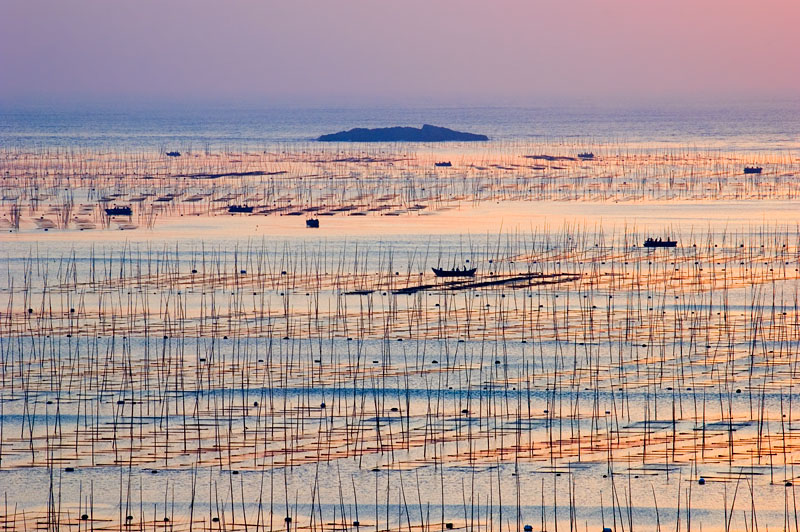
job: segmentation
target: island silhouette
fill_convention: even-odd
[[[325,142],[436,142],[459,141],[489,141],[488,137],[484,135],[457,131],[447,128],[425,124],[421,128],[407,127],[365,128],[355,128],[345,131],[320,136],[317,140]]]

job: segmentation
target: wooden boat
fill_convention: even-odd
[[[584,153],[579,153],[578,156],[581,159],[587,160],[592,159],[594,158],[594,154],[591,152],[582,152]]]
[[[747,174],[761,174],[763,169],[762,167],[745,167],[744,169],[744,173]]]
[[[231,205],[227,208],[229,213],[253,213],[253,207],[245,205]]]
[[[110,208],[106,208],[105,211],[108,216],[132,216],[132,210],[130,206],[116,206],[116,205]]]
[[[452,165],[453,164],[449,161],[445,161],[441,162],[435,162],[435,166],[438,167],[451,167]]]
[[[306,220],[306,227],[309,228],[319,228],[319,220],[315,218],[311,218]]]
[[[437,268],[431,268],[436,276],[437,277],[472,277],[475,275],[477,268],[466,269],[466,267],[462,269],[456,268],[457,269],[448,270]]]
[[[677,241],[666,239],[668,240],[662,240],[661,238],[655,239],[651,238],[647,238],[644,243],[644,247],[651,248],[657,248],[661,247],[668,248],[672,248],[677,246]]]

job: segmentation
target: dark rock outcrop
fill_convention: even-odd
[[[484,135],[457,131],[442,127],[425,124],[422,128],[404,127],[374,128],[376,129],[358,128],[320,136],[317,140],[325,142],[436,142],[459,141],[487,141],[488,137]]]

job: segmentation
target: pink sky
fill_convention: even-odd
[[[269,104],[536,104],[546,101],[587,101],[591,102],[662,99],[768,98],[800,96],[800,0],[671,0],[540,0],[518,1],[426,0],[135,0],[1,0],[0,5],[0,103],[60,99],[232,101],[248,101]]]

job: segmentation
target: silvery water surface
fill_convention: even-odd
[[[121,150],[252,149],[279,144],[302,146],[320,134],[355,127],[434,124],[487,134],[497,143],[575,138],[636,145],[793,153],[800,145],[800,110],[794,106],[763,104],[749,107],[703,106],[601,110],[583,108],[539,109],[335,109],[267,110],[236,108],[212,108],[30,109],[2,110],[0,117],[0,145],[12,149],[83,148]],[[321,482],[315,503],[326,520],[341,519],[341,512],[365,522],[403,528],[406,522],[472,521],[476,508],[485,522],[487,511],[504,529],[517,523],[517,507],[524,522],[553,521],[553,493],[559,492],[558,516],[562,526],[568,519],[567,482],[542,472],[548,464],[522,464],[518,470],[508,461],[472,469],[461,464],[441,474],[433,464],[405,474],[406,489],[421,487],[422,495],[401,493],[414,504],[402,503],[397,472],[371,470],[392,461],[386,457],[370,456],[363,464],[352,460],[270,469],[266,477],[259,471],[242,471],[243,511],[257,512],[259,496],[274,501],[276,528],[281,528],[283,515],[313,515],[309,487]],[[377,387],[362,383],[336,391],[289,386],[232,390],[234,398],[312,403],[353,402],[355,397],[412,404],[419,409],[433,401],[451,402],[466,401],[532,401],[540,412],[562,393],[541,389],[523,394],[516,390],[486,388],[467,391],[416,374],[409,382],[389,377]],[[113,516],[120,500],[138,523],[140,498],[146,516],[167,511],[164,504],[175,488],[177,513],[189,512],[191,468],[165,466],[157,477],[135,465],[82,468],[74,476],[57,474],[64,505],[76,504],[78,490],[84,495],[92,482],[97,504]],[[571,474],[576,480],[578,520],[593,529],[623,516],[609,515],[613,492],[601,477],[607,464],[576,464]],[[656,516],[648,490],[655,485],[661,499],[661,523],[673,523],[678,510],[667,490],[680,492],[685,486],[674,479],[677,474],[691,475],[690,467],[680,471],[666,467],[674,476],[647,478],[657,467],[632,480],[627,473],[621,483],[633,482],[633,517],[641,528],[654,528]],[[475,361],[486,347],[478,340],[460,348],[454,341],[430,341],[422,355],[372,339],[359,342],[359,358],[385,361],[390,355],[408,365],[430,362],[431,354],[447,352]],[[44,507],[52,480],[47,466],[28,469],[0,469],[0,483],[16,504]],[[13,280],[20,283],[25,259],[32,251],[54,267],[58,259],[77,246],[83,276],[88,276],[88,245],[63,244],[44,249],[25,243],[4,243],[3,261]],[[196,512],[210,518],[218,514],[217,483],[228,512],[237,512],[225,492],[231,470],[201,467]],[[54,422],[44,402],[57,394],[42,393],[35,413],[23,410],[19,402],[8,401],[2,415],[6,434],[19,434]],[[280,357],[303,356],[313,347],[302,339],[276,340],[275,347],[262,338],[246,348],[248,359],[273,349]],[[693,517],[711,529],[720,527],[721,487],[710,486]],[[503,350],[504,369],[520,373],[530,355],[522,344],[491,343],[489,360]],[[768,505],[764,500],[783,496],[783,488],[775,492],[765,491],[755,498],[766,507],[758,517],[777,528],[783,519],[779,504]],[[541,371],[555,371],[559,342],[541,341]],[[325,348],[324,356],[337,361],[352,356],[352,347],[340,337]],[[128,349],[136,355],[165,348],[160,338],[132,339]],[[37,342],[22,343],[8,339],[2,351],[8,356],[29,356]],[[474,494],[513,497],[521,476],[522,501],[462,500]],[[366,243],[412,251],[416,240],[399,238]],[[545,438],[551,417],[525,421],[525,427]],[[765,393],[763,409],[777,409],[785,396]],[[81,416],[65,406],[58,423],[78,424]],[[102,412],[104,424],[128,417],[114,411],[113,402]],[[635,410],[650,401],[636,396],[649,391],[631,392],[635,419],[645,415]],[[194,356],[203,340],[190,338],[182,348]],[[478,421],[448,419],[444,421],[464,430]],[[748,310],[746,297],[738,293],[734,299],[736,310]],[[219,356],[234,359],[236,347],[222,345]],[[464,369],[454,369],[448,379],[467,379]],[[109,350],[110,340],[106,337],[90,349]],[[204,391],[203,400],[212,401],[224,391]],[[196,252],[201,235],[181,251]],[[696,395],[685,391],[680,394],[686,402],[696,401]],[[600,395],[601,405],[614,400],[605,390]],[[588,403],[598,398],[593,390],[580,399]],[[661,389],[665,404],[676,395]],[[595,486],[602,486],[605,498],[601,504]],[[275,238],[275,256],[285,252]],[[565,299],[581,305],[574,293]],[[333,248],[344,243],[343,238],[329,244]],[[477,474],[478,488],[470,487]],[[720,397],[711,390],[710,401]],[[324,418],[307,422],[324,424]],[[762,466],[756,474],[767,474]],[[345,494],[340,500],[339,485]]]
[[[682,147],[709,146],[723,149],[772,150],[796,148],[800,145],[800,102],[763,102],[759,103],[718,105],[706,104],[618,107],[577,106],[529,108],[341,108],[273,109],[226,106],[161,105],[79,106],[0,107],[0,145],[7,147],[71,147],[128,149],[243,148],[255,148],[275,143],[304,143],[322,134],[355,127],[419,126],[425,123],[485,134],[498,141],[550,140],[575,137],[611,142],[652,143]]]

